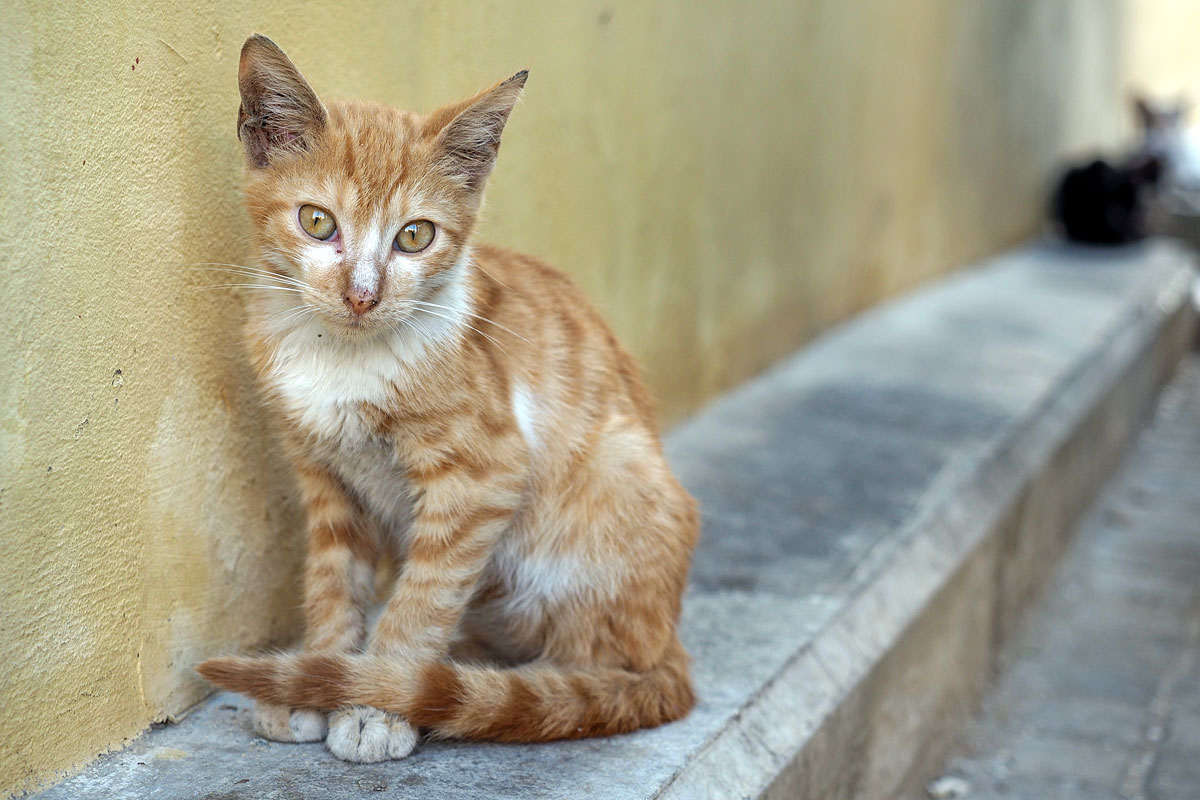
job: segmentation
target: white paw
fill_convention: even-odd
[[[351,762],[368,763],[404,758],[415,748],[418,738],[417,731],[400,716],[371,707],[358,706],[333,712],[329,719],[329,731],[325,746],[338,758]]]
[[[256,703],[251,718],[254,731],[266,739],[279,742],[317,742],[325,738],[327,730],[326,714],[308,709],[290,709],[284,706]]]

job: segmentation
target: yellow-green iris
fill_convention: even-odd
[[[332,215],[327,211],[311,204],[304,204],[299,210],[299,222],[304,231],[318,240],[326,240],[333,236],[337,229],[337,225]]]
[[[435,229],[434,224],[426,220],[418,220],[406,224],[396,236],[395,243],[397,250],[408,253],[415,253],[425,249],[431,242],[434,236]]]

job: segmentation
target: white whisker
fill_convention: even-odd
[[[207,271],[223,272],[250,277],[264,279],[283,283],[301,288],[312,288],[309,284],[299,279],[268,270],[240,265],[215,262],[207,262],[187,266],[191,269],[203,269]]]
[[[285,292],[289,292],[304,295],[304,289],[285,286],[257,284],[237,283],[231,284],[220,284],[197,287],[191,287],[186,291],[195,292],[208,291],[222,289],[247,289],[270,290]]]
[[[508,353],[501,343],[493,337],[477,328],[460,319],[455,318],[435,312],[421,306],[417,306],[414,310],[423,312],[441,318],[468,328],[480,334],[495,344],[503,352]]]
[[[415,334],[420,337],[423,333],[411,320],[402,317],[395,321],[405,326]]]
[[[488,323],[510,334],[532,346],[537,347],[532,341],[501,324],[487,317],[463,310],[425,301],[412,301],[420,306],[426,306],[443,309],[449,311],[459,311],[459,312]]]
[[[473,259],[469,259],[469,264],[477,269],[486,276],[495,281],[512,293],[513,289],[489,272],[485,270],[476,263],[475,263]]]
[[[282,310],[271,316],[268,320],[268,324],[277,325],[285,325],[299,320],[310,314],[315,314],[315,309],[310,306],[305,305],[301,305]]]

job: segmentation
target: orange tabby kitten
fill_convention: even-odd
[[[463,102],[423,115],[362,103],[322,103],[287,57],[268,39],[254,35],[241,50],[239,132],[248,159],[246,194],[260,257],[262,288],[251,303],[247,331],[250,353],[301,488],[308,521],[304,647],[297,655],[210,659],[197,668],[212,683],[254,696],[258,732],[279,741],[319,741],[344,760],[367,762],[407,756],[421,726],[437,736],[527,742],[622,733],[680,718],[695,702],[676,622],[698,526],[695,505],[664,461],[651,403],[632,362],[581,292],[563,274],[532,258],[472,241],[471,236],[505,123],[527,78],[525,71]],[[365,611],[374,594],[377,560],[389,552],[400,565],[390,597],[370,634]]]

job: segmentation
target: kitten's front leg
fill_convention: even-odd
[[[445,659],[454,633],[500,534],[509,526],[525,489],[524,451],[497,443],[491,450],[496,455],[482,463],[456,450],[440,450],[437,459],[418,461],[410,475],[419,497],[404,565],[391,596],[377,624],[368,647],[369,653],[402,655],[407,660],[425,662]],[[410,726],[394,714],[363,706],[332,713],[327,747],[343,760],[363,762],[403,757],[415,746],[416,738]]]
[[[400,715],[367,706],[355,706],[332,712],[329,716],[329,728],[326,745],[330,752],[342,760],[360,763],[372,763],[381,761],[403,759],[415,749],[419,736],[417,729],[411,725]]]
[[[430,662],[446,658],[453,636],[500,535],[508,528],[524,497],[528,477],[527,452],[516,433],[510,437],[499,437],[487,442],[487,455],[479,454],[480,447],[445,444],[423,458],[413,456],[409,474],[417,498],[402,570],[368,644],[369,653],[399,656],[410,662]]]
[[[365,514],[348,494],[338,478],[322,466],[308,458],[293,443],[293,464],[306,511],[308,534],[305,580],[305,605],[306,629],[304,649],[345,652],[359,649],[365,639],[365,613],[374,593],[374,575],[378,554],[378,538]],[[256,732],[270,740],[288,742],[311,742],[324,740],[327,732],[326,715],[318,711],[257,704],[251,718]]]

